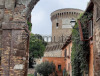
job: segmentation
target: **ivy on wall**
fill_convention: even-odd
[[[28,20],[27,22],[29,31],[31,31],[32,27],[32,22],[31,24]]]
[[[91,12],[92,13],[86,12],[80,19],[82,29],[83,33],[83,37],[84,39],[88,39],[89,37],[89,30],[87,29],[90,29],[88,26],[89,21],[92,20],[93,16],[93,13]]]
[[[72,64],[72,76],[82,76],[85,74],[83,73],[88,73],[88,69],[89,55],[89,42],[87,41],[80,41],[80,35],[79,30],[73,29],[72,32],[72,45],[73,43],[72,48],[71,60]],[[78,24],[76,22],[76,26],[75,24],[74,28],[78,28]],[[84,30],[83,31],[84,33]]]

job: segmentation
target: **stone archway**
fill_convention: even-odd
[[[1,45],[0,48],[1,53],[2,51],[1,56],[1,61],[0,72],[0,76],[27,76],[28,59],[29,53],[28,55],[29,50],[28,52],[29,42],[29,33],[30,33],[28,29],[27,21],[30,21],[31,17],[31,12],[34,7],[39,0],[0,0],[0,39],[1,37],[0,44]]]

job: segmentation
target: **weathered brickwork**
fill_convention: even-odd
[[[94,43],[93,51],[94,49],[94,76],[100,76],[100,17],[97,16],[97,12],[99,12],[100,13],[99,9],[100,11],[100,7],[96,4],[94,6],[94,40],[93,38],[94,42],[93,45]],[[97,10],[98,7],[99,10]]]
[[[93,20],[93,50],[94,56],[93,54],[94,58],[93,60],[94,60],[93,64],[94,68],[94,76],[100,76],[100,0],[90,0],[93,1],[94,5],[94,9]]]
[[[29,53],[28,55],[29,50],[28,52],[29,42],[29,38],[30,32],[29,34],[28,28],[27,21],[30,21],[31,13],[31,11],[34,6],[39,0],[0,0],[0,49],[1,55],[0,76],[27,76],[28,59]]]

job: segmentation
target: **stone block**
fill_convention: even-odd
[[[2,9],[0,9],[0,21],[2,21],[4,14],[4,10]]]
[[[14,10],[15,2],[15,0],[5,0],[5,8],[7,9]]]
[[[11,29],[11,25],[13,24],[7,23],[2,23],[2,29]]]
[[[4,5],[4,1],[6,0],[0,0],[0,5]]]
[[[22,64],[18,64],[14,66],[14,69],[20,70],[18,69],[22,70],[24,67],[24,65]]]
[[[9,15],[7,14],[4,15],[4,20],[5,22],[9,22]]]
[[[7,22],[14,20],[13,19],[13,11],[6,9],[4,11],[5,16],[4,14],[4,21]]]

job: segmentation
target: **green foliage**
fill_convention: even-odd
[[[87,13],[89,12],[85,13],[81,18],[80,16],[81,27],[82,25],[83,37],[84,39],[88,39],[89,37],[88,29],[88,25],[89,19],[90,21],[93,17],[93,14],[91,13]]]
[[[31,33],[30,40],[29,52],[29,56],[35,58],[39,58],[43,56],[45,48],[47,44],[43,39],[41,35],[35,34],[35,35]],[[38,36],[38,37],[37,38],[37,36]]]
[[[45,62],[40,63],[42,64],[37,65],[36,70],[38,73],[43,75],[44,76],[48,76],[54,72],[55,72],[55,64],[52,62],[45,61]]]
[[[88,70],[88,63],[89,59],[88,61],[89,56],[88,58],[89,54],[89,48],[88,41],[80,41],[80,34],[78,30],[74,29],[72,31],[72,45],[73,43],[72,48],[71,60],[72,64],[72,76],[83,76],[83,72],[89,71]],[[75,28],[78,28],[78,24],[76,22]]]
[[[87,25],[88,21],[92,19],[93,17],[93,13],[91,12],[92,13],[87,12],[83,14],[83,16],[82,14],[80,18],[81,24],[81,25],[85,27]]]
[[[31,24],[28,20],[27,22],[29,31],[31,31],[32,26],[32,22]]]
[[[29,67],[32,68],[33,62],[33,58],[41,58],[43,55],[47,44],[44,40],[41,35],[35,34],[35,35],[31,33],[30,37],[30,41],[29,45],[30,43],[29,50]]]

